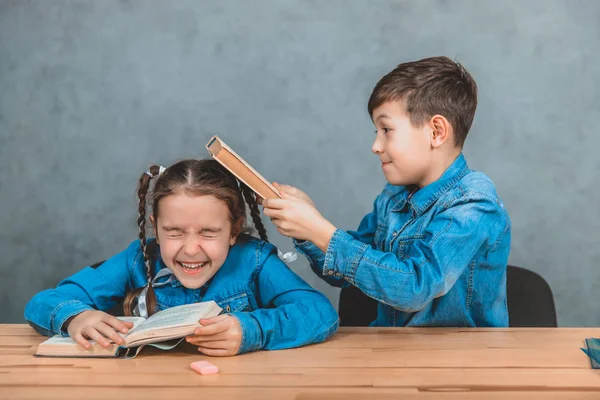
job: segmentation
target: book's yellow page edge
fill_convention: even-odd
[[[268,187],[280,198],[284,198],[281,194],[273,185],[241,157],[232,149],[217,136],[213,136],[209,141],[206,146],[207,149],[213,158],[214,158],[226,168],[228,167],[220,161],[210,149],[210,146],[216,141],[218,141],[222,148],[229,152],[239,161],[245,166],[256,176]],[[242,180],[247,186],[251,187],[251,185],[240,177],[238,175],[238,179]],[[256,192],[256,188],[252,188],[255,192]]]

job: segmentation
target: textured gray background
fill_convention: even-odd
[[[296,185],[310,192],[322,213],[340,228],[355,228],[384,183],[377,158],[370,153],[373,129],[366,111],[366,101],[375,82],[398,63],[443,53],[466,64],[480,86],[480,105],[465,151],[472,168],[484,171],[493,178],[514,222],[511,262],[539,272],[550,282],[556,297],[560,325],[600,325],[599,281],[600,183],[598,176],[600,60],[600,1],[279,1],[0,1],[0,322],[21,322],[23,306],[33,294],[86,265],[108,257],[126,247],[136,236],[134,186],[139,175],[151,163],[169,164],[182,157],[205,157],[204,145],[212,134],[218,134],[269,179]],[[337,302],[337,293],[311,274],[304,258],[292,265],[302,276]],[[292,245],[269,225],[272,241],[286,251]]]

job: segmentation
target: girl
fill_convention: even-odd
[[[186,341],[198,346],[199,351],[210,356],[227,356],[262,349],[272,350],[295,347],[323,341],[337,330],[338,318],[334,308],[324,295],[313,289],[285,265],[277,256],[277,249],[268,242],[254,193],[214,160],[185,160],[166,168],[153,166],[140,177],[138,186],[139,208],[139,238],[126,249],[95,268],[88,267],[59,283],[57,287],[39,293],[26,305],[25,318],[42,335],[67,334],[86,349],[90,348],[89,338],[107,348],[111,340],[120,345],[123,341],[117,331],[125,333],[133,326],[104,312],[123,301],[125,314],[146,316],[165,308],[213,299],[226,313],[200,322],[201,326]],[[249,207],[251,216],[262,241],[245,233],[246,202]],[[146,239],[146,211],[147,195],[152,209],[149,219],[156,239]],[[155,180],[154,189],[148,196],[151,180]]]

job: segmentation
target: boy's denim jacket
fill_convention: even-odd
[[[506,266],[510,250],[511,230],[510,220],[489,178],[483,174],[469,170],[462,153],[437,181],[417,191],[408,187],[387,185],[374,202],[374,210],[363,218],[357,231],[336,230],[325,254],[310,242],[296,241],[296,248],[307,256],[314,271],[332,285],[342,287],[352,284],[379,302],[377,319],[370,325],[377,326],[429,326],[502,327],[508,325],[506,294]]]
[[[238,318],[242,328],[242,340],[238,353],[242,353],[262,349],[273,350],[295,347],[323,341],[336,332],[339,324],[337,313],[327,298],[321,293],[313,289],[280,260],[273,245],[246,235],[240,235],[238,241],[231,249],[225,262],[212,279],[199,289],[186,289],[174,276],[168,284],[155,287],[158,310],[185,304],[213,300],[228,313]],[[111,258],[96,268],[87,267],[59,283],[55,289],[44,290],[33,297],[25,307],[25,320],[40,333],[46,335],[60,334],[67,335],[62,325],[70,318],[86,310],[96,309],[105,311],[122,302],[127,292],[146,285],[146,273],[139,241],[135,241],[124,251]],[[154,263],[155,273],[166,267],[158,252]]]

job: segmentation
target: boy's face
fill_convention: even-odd
[[[401,101],[391,101],[383,104],[374,110],[372,116],[376,129],[376,138],[371,149],[381,160],[383,173],[390,184],[397,185],[411,185],[415,184],[421,187],[426,179],[432,161],[431,156],[431,138],[432,130],[426,122],[421,128],[413,126],[407,114]]]
[[[151,219],[160,248],[161,257],[165,264],[186,288],[195,289],[199,288],[212,278],[224,263],[227,257],[231,245],[235,244],[235,239],[232,235],[232,226],[227,205],[222,201],[211,195],[200,196],[188,195],[184,193],[176,193],[168,196],[160,200],[157,219]]]

